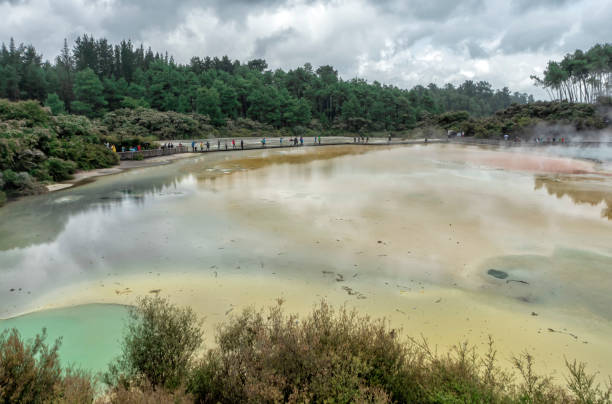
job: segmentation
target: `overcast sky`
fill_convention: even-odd
[[[191,56],[227,56],[244,61],[254,58],[265,58],[271,68],[294,68],[309,62],[315,67],[325,64],[332,64],[344,79],[359,77],[408,88],[418,84],[460,83],[466,79],[487,80],[497,88],[507,85],[511,90],[531,93],[539,97],[545,96],[532,85],[529,75],[541,73],[547,61],[561,58],[566,53],[578,48],[587,49],[595,43],[612,39],[612,0],[361,0],[349,1],[315,0],[0,0],[0,40],[6,42],[13,36],[17,42],[31,43],[49,60],[56,56],[65,38],[71,40],[86,32],[115,42],[127,37],[161,52],[168,51],[178,62],[188,62]]]

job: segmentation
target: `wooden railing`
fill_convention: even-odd
[[[129,160],[142,159],[160,156],[170,155],[180,153],[184,153],[190,151],[190,148],[186,146],[179,146],[171,148],[163,148],[147,150],[135,151],[118,152],[120,160]],[[136,157],[140,155],[141,157]]]

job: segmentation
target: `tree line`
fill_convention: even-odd
[[[610,97],[612,93],[612,44],[607,43],[603,44],[596,44],[587,51],[577,50],[573,53],[569,53],[560,61],[549,61],[543,77],[531,76],[537,86],[544,88],[552,100],[593,103],[602,97]]]
[[[7,46],[3,43],[0,52],[0,97],[12,100],[36,99],[50,107],[54,114],[71,113],[97,118],[117,109],[142,107],[182,113],[206,114],[215,127],[225,127],[230,120],[248,119],[278,128],[312,127],[353,131],[391,130],[396,131],[414,128],[418,122],[429,116],[449,111],[465,110],[474,116],[487,116],[514,103],[524,104],[533,101],[533,97],[507,89],[495,90],[485,81],[467,81],[457,87],[451,84],[439,87],[434,84],[405,89],[357,78],[344,81],[332,66],[326,65],[315,68],[310,64],[286,71],[281,69],[271,70],[264,59],[254,59],[244,63],[227,57],[193,57],[188,64],[180,64],[167,54],[155,53],[142,45],[136,46],[128,39],[113,45],[107,39],[84,35],[77,38],[71,48],[66,40],[62,49],[53,62],[45,61],[32,45],[16,44],[12,38]]]

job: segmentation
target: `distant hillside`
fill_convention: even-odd
[[[565,135],[576,133],[584,134],[588,131],[598,131],[608,127],[610,123],[610,113],[611,109],[610,100],[603,99],[597,104],[571,103],[566,101],[538,102],[522,105],[515,104],[488,117],[473,118],[467,111],[451,112],[433,116],[420,123],[422,127],[431,127],[458,132],[463,132],[467,136],[473,136],[483,138],[501,138],[505,134],[522,137]]]

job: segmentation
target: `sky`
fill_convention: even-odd
[[[458,84],[468,79],[489,81],[495,88],[508,87],[513,91],[526,92],[544,100],[546,94],[534,86],[529,75],[541,73],[549,60],[559,60],[567,53],[612,40],[612,0],[356,0],[352,1],[316,0],[0,0],[0,41],[7,43],[12,36],[19,43],[33,44],[45,59],[53,59],[62,47],[64,37],[71,41],[85,33],[115,42],[125,39],[151,46],[154,52],[169,52],[177,62],[187,63],[192,56],[227,56],[242,61],[263,57],[271,68],[293,69],[308,62],[315,67],[328,64],[335,67],[343,79],[358,77],[406,88],[433,82],[440,86],[446,83]]]

